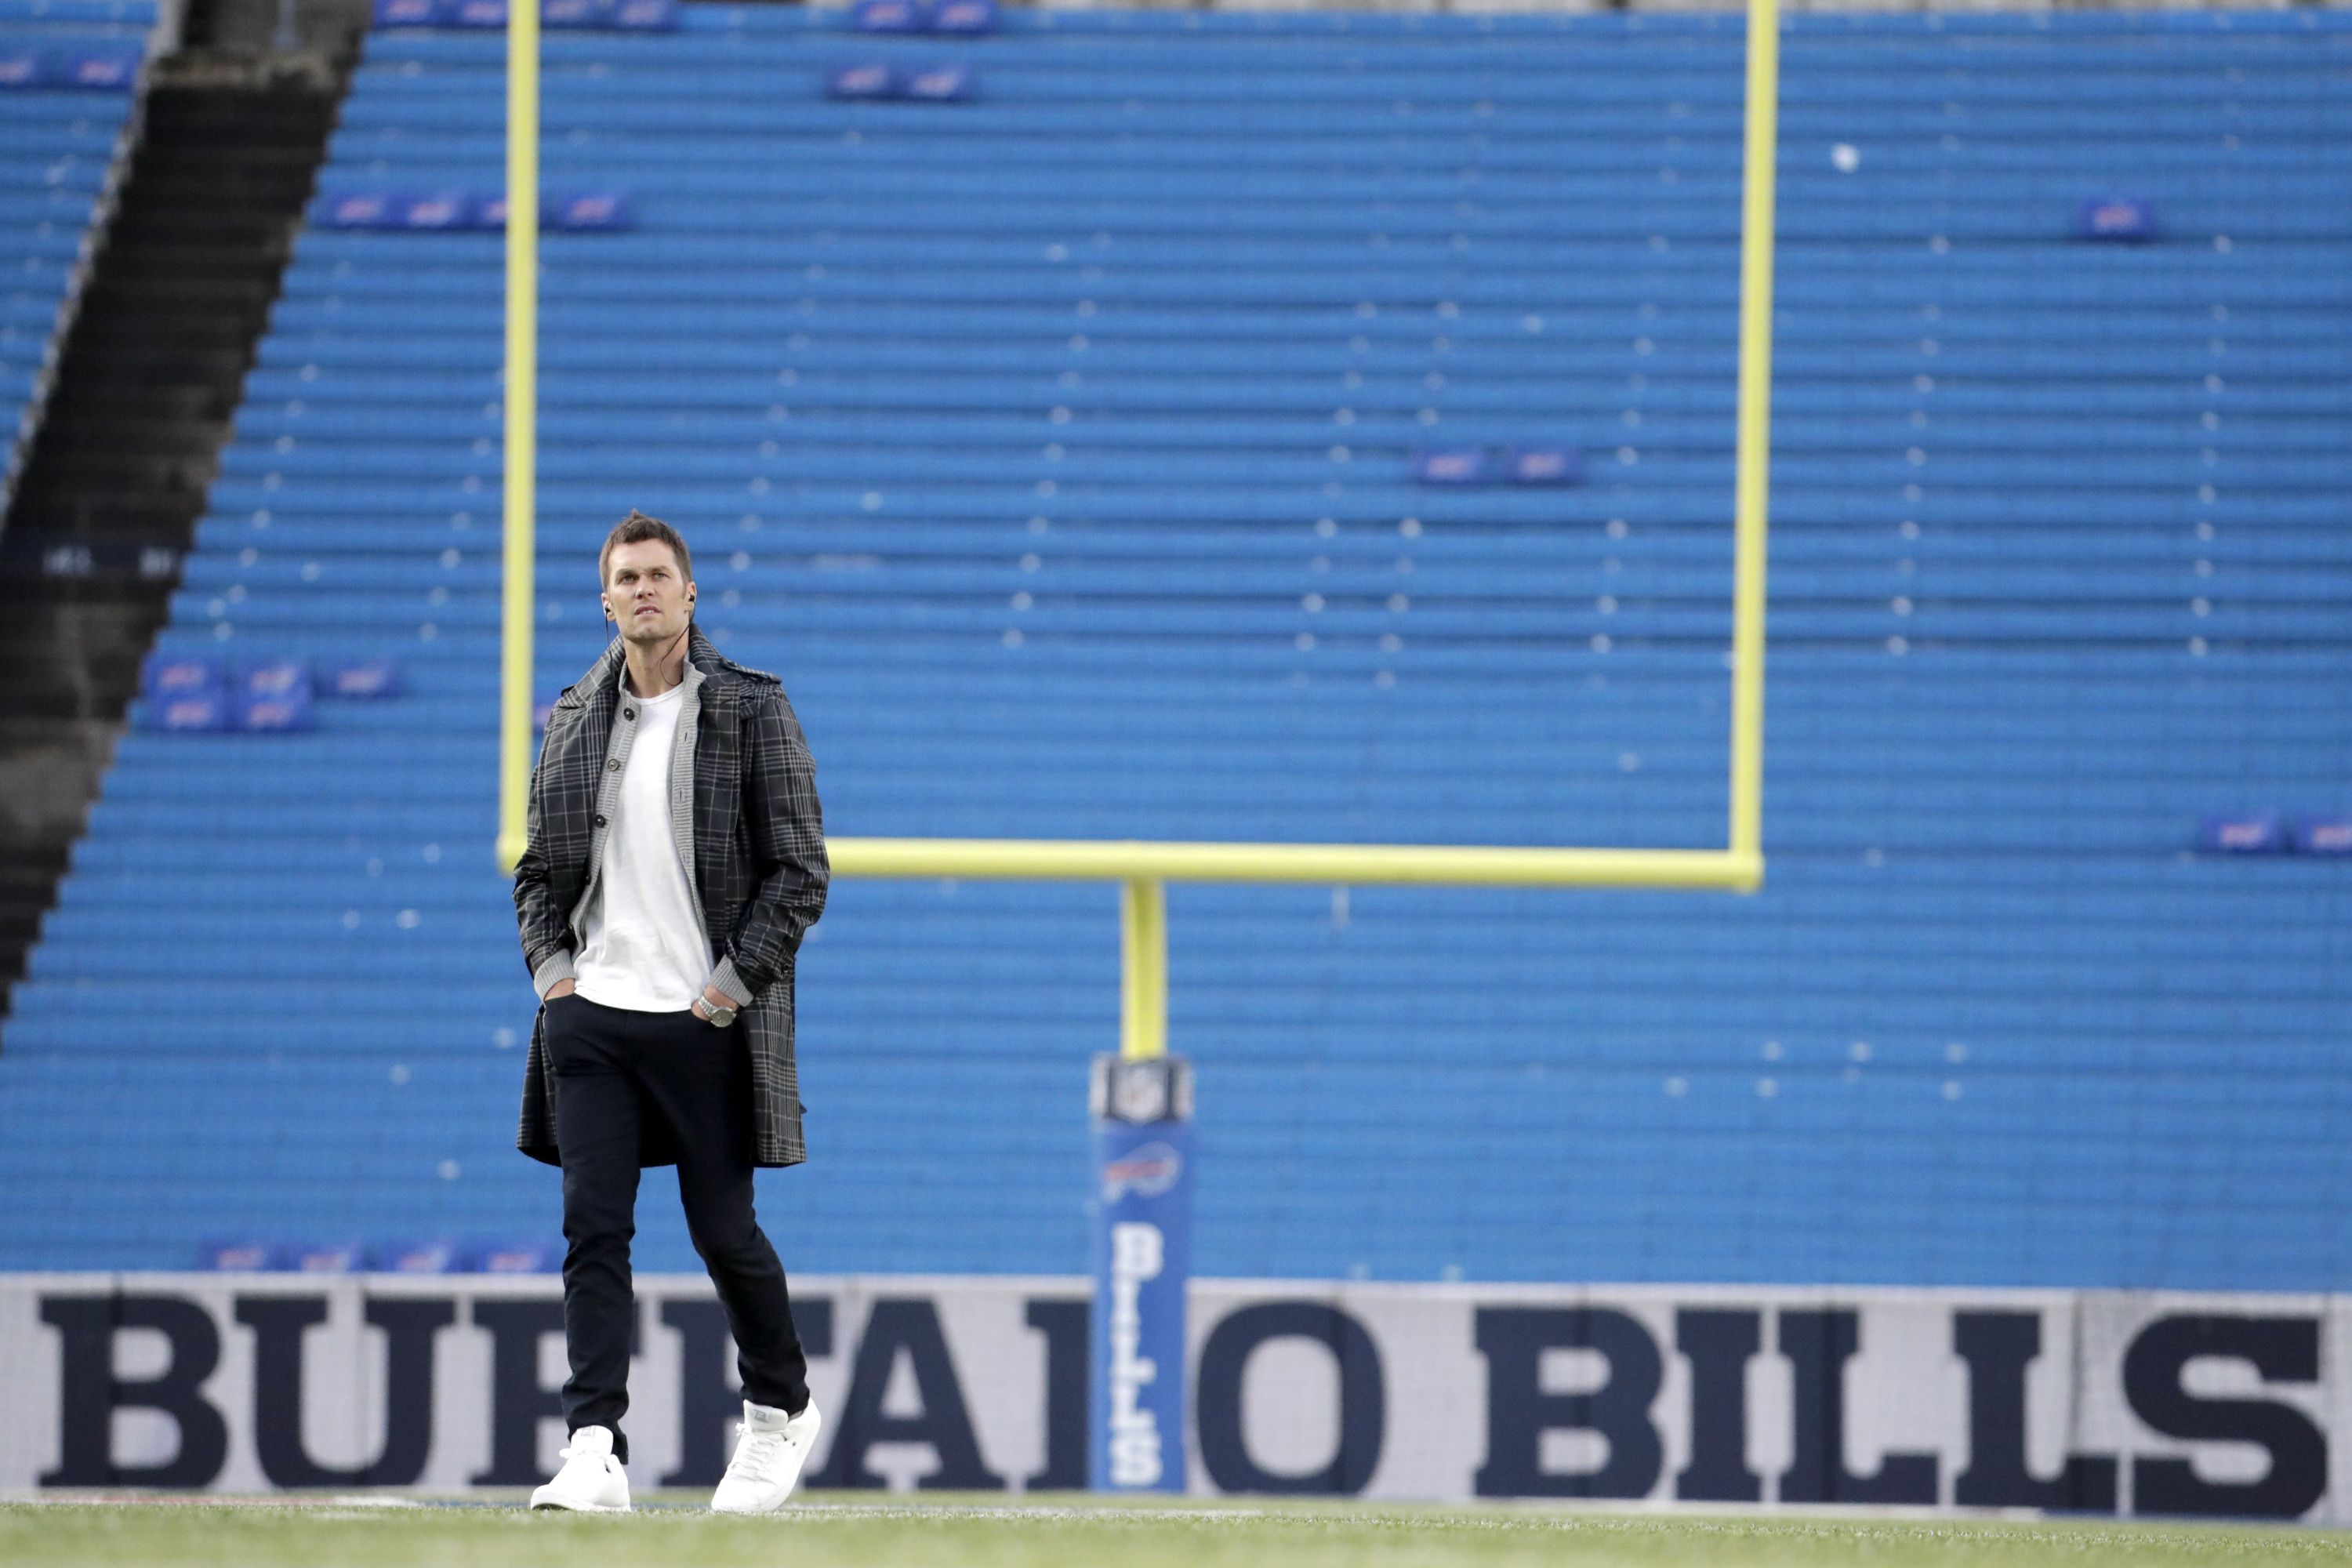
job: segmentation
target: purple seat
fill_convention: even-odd
[[[118,52],[68,56],[56,79],[57,85],[86,90],[110,91],[129,90],[135,84],[142,61],[140,55]]]
[[[379,28],[425,27],[442,26],[446,18],[443,0],[375,0],[373,14],[374,26]]]
[[[462,193],[441,193],[404,197],[401,204],[395,226],[415,230],[467,230],[480,227],[478,199]]]
[[[613,191],[563,193],[551,198],[544,218],[550,227],[569,232],[618,232],[635,228],[635,221],[633,201],[625,194]],[[499,220],[503,222],[503,203]]]
[[[473,1271],[494,1274],[540,1274],[555,1272],[560,1265],[560,1255],[552,1245],[542,1242],[505,1242],[486,1244],[475,1249],[471,1260]]]
[[[307,661],[299,659],[275,659],[246,662],[238,667],[236,684],[237,692],[247,697],[258,699],[299,697],[307,700],[312,693],[312,676]]]
[[[1502,461],[1503,475],[1509,482],[1521,485],[1566,485],[1578,483],[1581,477],[1580,454],[1575,447],[1565,446],[1516,447],[1505,453]]]
[[[227,671],[222,660],[200,656],[156,654],[150,654],[142,665],[141,688],[142,694],[153,700],[222,692],[227,685]]]
[[[970,68],[961,64],[940,64],[920,68],[906,75],[899,83],[899,96],[907,100],[923,101],[967,101],[975,95],[975,86]]]
[[[215,689],[178,694],[151,700],[142,710],[142,729],[176,732],[216,732],[229,728],[235,710],[226,692]]]
[[[829,73],[826,81],[826,96],[842,100],[884,100],[897,95],[898,78],[888,66],[878,62],[866,62],[835,68]]]
[[[676,0],[615,0],[610,17],[610,26],[616,29],[643,32],[665,32],[677,30],[680,24],[680,11]]]
[[[279,1244],[254,1239],[210,1240],[199,1245],[197,1268],[207,1271],[252,1272],[284,1270],[290,1266],[290,1251]]]
[[[2208,853],[2228,855],[2258,855],[2277,853],[2286,843],[2282,822],[2277,814],[2258,814],[2211,816],[2201,822],[2199,837],[2200,848]]]
[[[289,1255],[284,1266],[299,1272],[316,1274],[346,1274],[360,1272],[365,1267],[366,1256],[364,1247],[356,1240],[323,1241],[297,1244],[289,1249]]]
[[[316,211],[316,221],[320,227],[341,229],[374,229],[397,227],[409,198],[395,193],[379,190],[334,193],[322,197]]]
[[[920,0],[861,0],[851,11],[851,25],[856,31],[869,33],[909,34],[928,31],[930,24],[930,9]]]
[[[552,29],[595,29],[611,27],[613,19],[613,0],[545,0],[541,12],[543,26]]]
[[[1463,486],[1486,483],[1491,477],[1489,457],[1483,448],[1470,447],[1422,449],[1413,452],[1410,465],[1411,477],[1421,484]]]
[[[310,685],[306,682],[297,689],[282,695],[242,694],[233,707],[237,730],[257,733],[307,731],[316,726]]]
[[[435,1275],[462,1271],[466,1260],[464,1252],[453,1240],[436,1238],[393,1244],[373,1248],[371,1266],[380,1272]]]
[[[371,658],[331,662],[322,667],[320,694],[341,700],[373,700],[398,697],[403,687],[399,665],[388,658]]]
[[[2141,198],[2114,196],[2083,203],[2077,213],[2076,233],[2082,238],[2113,242],[2147,242],[2157,237],[2157,224],[2152,204]]]
[[[2352,856],[2352,816],[2305,816],[2294,825],[2293,846],[2298,854],[2325,857]]]
[[[939,0],[930,12],[930,30],[940,34],[967,36],[984,34],[995,30],[999,18],[996,0]]]

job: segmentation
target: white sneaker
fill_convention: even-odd
[[[788,1415],[782,1409],[745,1402],[743,1421],[737,1449],[710,1504],[715,1512],[754,1513],[775,1510],[787,1500],[796,1485],[821,1427],[822,1416],[813,1399],[797,1415]]]
[[[552,1479],[531,1493],[531,1509],[589,1511],[631,1511],[628,1486],[623,1466],[614,1456],[614,1432],[609,1428],[592,1425],[572,1432],[570,1446],[560,1451],[565,1462]]]

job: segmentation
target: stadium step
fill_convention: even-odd
[[[149,92],[143,134],[59,359],[58,374],[12,499],[5,533],[12,572],[0,591],[0,650],[16,678],[11,719],[0,740],[9,807],[0,820],[8,875],[0,879],[0,984],[14,984],[99,784],[137,681],[139,662],[165,618],[178,557],[190,544],[257,342],[265,328],[336,111],[339,92],[310,73],[229,74],[220,81],[170,79]]]

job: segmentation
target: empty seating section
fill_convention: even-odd
[[[156,19],[154,0],[8,0],[0,5],[0,252],[13,279],[0,296],[0,432],[13,444],[58,327],[60,310],[91,228],[133,98],[137,65]]]
[[[1171,892],[1173,1044],[1200,1064],[1201,1268],[1210,1274],[2337,1288],[2352,1278],[2344,863],[2193,854],[2207,814],[2352,808],[2352,12],[1799,18],[1784,50],[1765,890],[1759,896],[1179,887]],[[634,231],[550,236],[544,263],[538,676],[550,697],[598,651],[593,548],[632,505],[678,521],[697,543],[702,622],[728,652],[782,674],[811,735],[834,833],[1702,846],[1723,842],[1742,58],[1738,19],[1010,12],[992,38],[861,38],[834,11],[691,5],[676,34],[548,36],[547,184],[626,194]],[[539,1237],[555,1225],[556,1178],[509,1150],[530,1002],[492,854],[499,565],[501,247],[495,234],[312,231],[302,239],[161,648],[181,654],[398,658],[403,698],[320,707],[308,733],[131,735],[7,1024],[0,1100],[1,1265],[184,1266],[194,1237]],[[798,1268],[1076,1271],[1084,1257],[1084,1060],[1116,1039],[1117,906],[1097,887],[843,881],[800,969],[811,1165],[761,1180],[771,1229]],[[420,30],[373,36],[320,192],[497,188],[502,38]],[[1417,448],[1570,445],[1583,459],[1574,488],[1412,484]],[[826,74],[855,61],[969,66],[967,103],[828,102]],[[2154,242],[2073,238],[2084,202],[2149,202]],[[695,1267],[672,1204],[646,1205],[640,1266]]]

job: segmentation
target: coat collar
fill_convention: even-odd
[[[616,701],[625,655],[625,640],[615,636],[584,674],[558,698],[557,708],[583,708],[610,700]],[[703,701],[735,700],[746,670],[723,657],[698,625],[689,626],[687,662],[705,678],[700,683]]]

